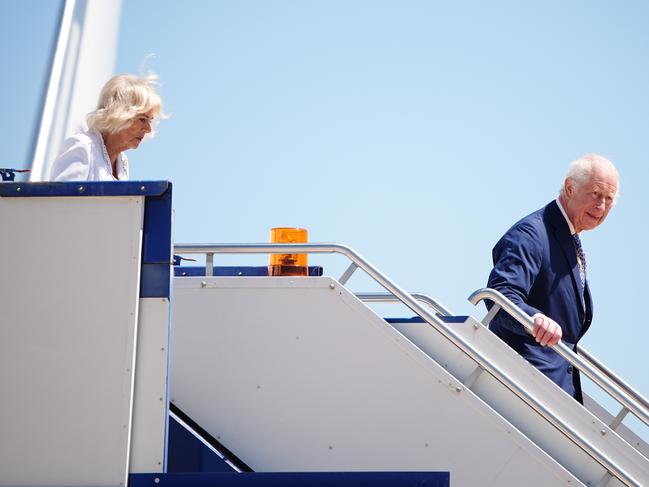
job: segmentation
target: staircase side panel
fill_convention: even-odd
[[[329,278],[175,278],[174,287],[171,400],[256,471],[450,471],[453,486],[506,485],[514,478],[519,485],[580,485],[579,481],[545,454],[425,354],[341,286]]]

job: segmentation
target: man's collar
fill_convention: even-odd
[[[558,206],[568,225],[572,236],[576,234],[574,227],[572,223],[568,217],[567,214],[560,201],[560,198],[557,198],[556,201]]]

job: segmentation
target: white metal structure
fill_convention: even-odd
[[[481,401],[443,368],[331,278],[176,278],[174,290],[174,328],[172,354],[172,401],[256,471],[450,470],[453,486],[486,485],[579,485],[579,481]]]
[[[169,323],[169,299],[140,297],[140,273],[144,200],[143,196],[79,197],[0,197],[0,218],[6,231],[0,232],[0,255],[4,256],[0,278],[0,391],[2,395],[0,421],[0,486],[44,485],[125,486],[129,472],[162,472],[164,467],[167,402],[167,351]]]
[[[57,155],[61,144],[65,138],[85,128],[85,115],[95,109],[101,88],[113,73],[116,57],[121,5],[121,0],[65,0],[47,90],[45,96],[38,134],[35,144],[30,179],[32,181],[44,181],[49,179],[50,166]]]

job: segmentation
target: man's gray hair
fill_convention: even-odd
[[[597,154],[591,153],[582,156],[570,163],[566,176],[566,179],[570,178],[574,181],[575,189],[579,188],[585,183],[589,181],[594,167],[597,166],[607,166],[613,169],[618,176],[619,180],[619,175],[617,170],[611,161]],[[562,183],[560,190],[560,194],[563,195],[564,191],[564,186]]]

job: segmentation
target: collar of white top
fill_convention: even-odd
[[[103,158],[109,175],[111,176],[113,180],[118,181],[120,180],[120,176],[124,173],[125,167],[125,156],[121,151],[118,155],[116,168],[117,172],[117,177],[114,176],[112,172],[112,166],[103,137],[100,132],[94,129],[90,129],[90,130],[96,138],[98,143],[101,144]]]

